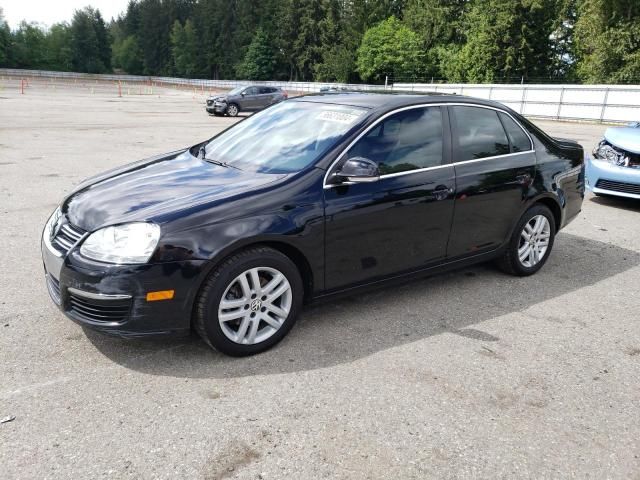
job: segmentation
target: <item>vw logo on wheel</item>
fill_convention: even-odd
[[[251,311],[257,312],[255,311],[259,311],[262,305],[262,301],[258,299],[256,299],[251,302],[251,307],[250,305]]]

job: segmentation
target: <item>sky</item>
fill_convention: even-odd
[[[55,23],[63,21],[70,21],[73,15],[74,10],[79,9],[89,5],[100,10],[101,13],[106,22],[110,21],[112,17],[116,18],[118,14],[126,10],[128,0],[0,0],[0,7],[2,8],[5,19],[12,29],[17,28],[18,24],[23,20],[30,22],[37,22],[49,27]]]

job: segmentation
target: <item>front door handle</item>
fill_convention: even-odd
[[[449,195],[453,193],[453,188],[450,188],[443,185],[438,185],[433,191],[433,196],[434,196],[436,200],[442,200],[446,199]]]

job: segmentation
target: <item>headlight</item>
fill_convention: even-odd
[[[87,258],[107,263],[128,264],[146,263],[154,252],[160,236],[160,226],[149,223],[131,223],[106,227],[91,234],[83,243],[80,248],[80,253]]]
[[[598,146],[594,151],[594,156],[618,166],[628,166],[629,162],[629,157],[622,152],[619,151],[607,143],[603,141]]]
[[[51,240],[54,235],[57,224],[61,216],[61,210],[58,206],[47,221],[43,233],[43,238],[47,243]]]

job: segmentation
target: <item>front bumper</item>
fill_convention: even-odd
[[[189,334],[192,306],[199,285],[204,276],[205,261],[180,261],[158,264],[130,265],[110,265],[91,261],[81,256],[78,251],[73,249],[66,255],[59,255],[43,242],[41,248],[48,291],[53,301],[64,314],[78,324],[106,333],[120,336],[135,337],[154,335],[170,335]],[[148,291],[175,290],[174,299],[150,302],[145,299]]]
[[[221,113],[221,114],[225,113],[227,108],[227,104],[225,103],[214,102],[212,105],[207,104],[205,108],[208,113]]]
[[[586,187],[594,193],[619,196],[629,198],[640,199],[640,169],[627,167],[616,166],[609,162],[597,159],[590,158],[587,162],[586,171]]]

